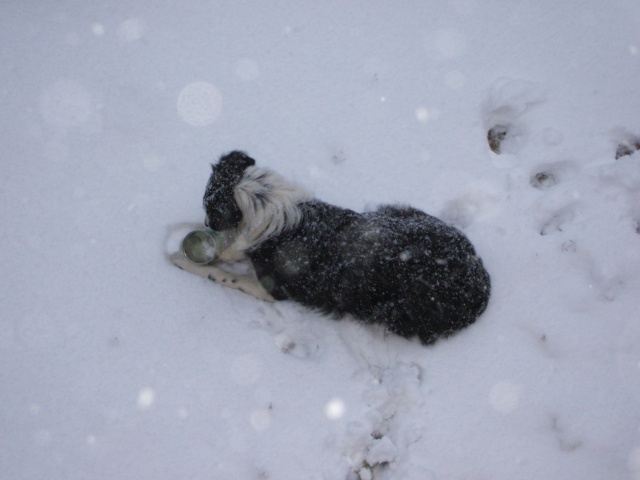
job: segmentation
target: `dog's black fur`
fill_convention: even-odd
[[[362,214],[327,204],[306,195],[287,197],[293,209],[271,208],[281,189],[295,189],[272,172],[255,168],[255,161],[244,153],[235,151],[223,156],[213,169],[204,198],[207,225],[216,230],[238,229],[240,241],[229,248],[243,251],[255,269],[259,281],[275,300],[290,299],[325,312],[339,315],[350,314],[363,322],[384,324],[388,330],[408,338],[417,336],[425,345],[471,324],[486,308],[490,293],[490,278],[469,240],[459,231],[436,218],[408,206],[382,206],[375,211]],[[252,218],[253,225],[247,225],[248,210],[255,207],[259,211],[266,208],[272,215],[267,219]],[[238,190],[248,176],[255,180],[247,198],[239,202]],[[265,232],[249,239],[252,229]],[[266,179],[270,175],[283,183],[277,184]],[[274,228],[269,230],[268,222],[281,222]]]

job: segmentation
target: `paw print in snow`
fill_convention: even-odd
[[[321,343],[316,336],[308,332],[295,331],[294,329],[288,329],[291,331],[283,331],[276,335],[275,340],[276,345],[280,348],[282,352],[299,358],[309,358],[319,356],[321,353]]]
[[[562,161],[558,162],[538,165],[530,179],[530,184],[535,188],[541,190],[545,190],[555,186],[560,182],[564,182],[573,178],[577,175],[579,170],[577,164],[571,161]]]
[[[501,153],[501,144],[505,139],[509,130],[508,126],[500,125],[496,125],[489,129],[487,134],[487,138],[490,148],[494,153],[499,154]]]
[[[487,100],[483,108],[483,121],[487,131],[487,140],[490,148],[495,154],[510,153],[515,153],[525,144],[527,137],[526,123],[522,121],[522,117],[534,106],[547,100],[545,90],[539,84],[523,80],[508,79],[504,78],[495,82],[491,89]]]
[[[551,187],[557,184],[557,180],[553,173],[545,171],[543,171],[535,174],[531,179],[531,185],[536,188],[543,190]]]
[[[575,213],[575,205],[570,205],[563,208],[556,212],[547,220],[543,224],[540,229],[540,235],[547,235],[563,231],[563,225],[574,219]]]
[[[357,480],[371,480],[395,471],[397,465],[409,445],[418,441],[423,436],[409,420],[414,409],[423,403],[423,396],[420,391],[422,380],[422,369],[416,364],[399,362],[392,366],[384,368],[373,366],[360,370],[357,375],[363,374],[367,378],[362,395],[363,408],[360,418],[349,422],[344,431],[330,437],[326,443],[334,452],[338,459],[330,462],[333,467],[325,472],[325,478],[347,478]]]

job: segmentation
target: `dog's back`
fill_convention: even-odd
[[[462,233],[431,216],[410,207],[385,206],[374,212],[360,214],[315,200],[308,192],[286,181],[272,171],[255,167],[255,160],[242,152],[236,151],[223,156],[213,168],[203,199],[206,215],[206,224],[215,230],[236,229],[237,239],[221,257],[233,259],[249,255],[262,290],[251,287],[247,281],[232,280],[229,284],[239,289],[250,288],[261,299],[290,299],[325,312],[340,315],[348,313],[365,322],[385,324],[388,330],[407,337],[418,336],[423,343],[430,343],[440,336],[445,336],[473,322],[485,309],[490,293],[490,279],[470,242]],[[207,278],[225,283],[224,272],[207,273]]]
[[[411,207],[385,206],[374,212],[360,214],[314,200],[300,203],[301,219],[296,226],[271,237],[250,249],[248,253],[260,281],[275,299],[291,299],[326,312],[340,315],[348,313],[365,322],[385,324],[388,330],[406,337],[418,336],[423,343],[429,343],[441,336],[445,336],[470,324],[485,310],[490,293],[490,278],[470,242],[462,233],[439,220]]]

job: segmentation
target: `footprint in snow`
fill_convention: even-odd
[[[294,313],[298,311],[296,306],[289,305],[279,306],[270,305],[259,307],[257,311],[259,314],[258,319],[252,322],[253,328],[263,329],[273,335],[275,345],[284,353],[299,358],[315,358],[321,355],[323,351],[323,344],[319,337],[314,334],[308,322]]]
[[[539,164],[532,171],[530,178],[530,185],[534,188],[541,191],[551,190],[556,191],[557,186],[566,182],[576,177],[579,172],[579,168],[576,162],[570,161],[560,161],[556,162]],[[539,227],[539,233],[544,236],[558,232],[562,232],[565,225],[574,219],[577,206],[576,202],[554,209],[551,213],[546,215]]]
[[[422,382],[422,370],[417,364],[400,362],[388,368],[371,366],[360,371],[358,376],[366,378],[362,396],[362,413],[359,419],[347,423],[342,433],[333,435],[327,439],[326,445],[331,448],[338,459],[331,462],[332,468],[324,473],[326,478],[352,478],[356,480],[366,480],[375,479],[377,475],[383,471],[393,472],[395,463],[410,444],[417,442],[423,436],[410,421],[412,411],[423,402],[420,386]],[[408,420],[405,425],[404,419]]]
[[[490,149],[497,154],[509,153],[514,155],[525,143],[528,136],[527,124],[523,120],[523,116],[536,105],[542,103],[546,100],[546,91],[540,84],[528,81],[504,78],[495,82],[491,89],[483,107],[483,120],[487,133],[487,139]]]
[[[572,179],[577,176],[579,172],[579,168],[577,163],[573,161],[557,161],[559,162],[543,163],[536,166],[530,178],[530,183],[532,187],[541,190],[546,190],[552,188],[558,184]]]
[[[557,211],[540,226],[540,235],[544,236],[563,231],[563,226],[573,220],[575,216],[575,205],[570,205],[565,207],[564,207]]]
[[[275,336],[275,343],[283,353],[291,355],[300,358],[308,358],[320,356],[321,351],[321,343],[317,337],[310,333],[294,332],[289,332],[283,331]]]

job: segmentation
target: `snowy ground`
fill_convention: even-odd
[[[637,1],[529,2],[458,0],[447,2],[260,2],[187,0],[179,2],[2,2],[0,9],[1,168],[0,470],[6,479],[377,479],[438,480],[640,479],[640,153],[631,153],[640,131],[640,6]],[[407,202],[460,226],[474,242],[493,278],[493,295],[487,312],[466,331],[428,348],[344,321],[335,322],[290,303],[267,305],[172,268],[163,255],[178,243],[172,225],[202,220],[201,199],[212,160],[232,148],[244,148],[261,163],[312,189],[322,199],[361,211],[382,202]],[[496,126],[509,127],[499,155],[489,150],[487,131]],[[631,154],[615,159],[618,144],[627,142]]]

